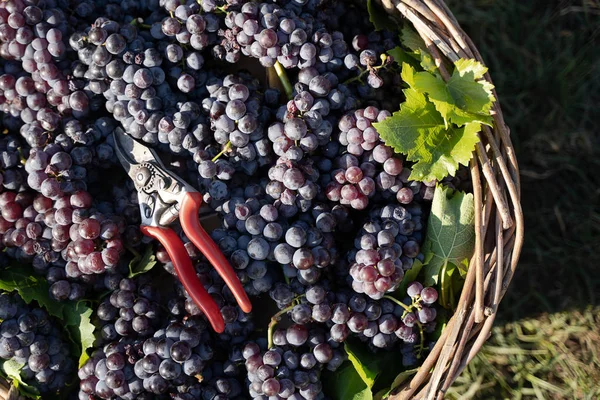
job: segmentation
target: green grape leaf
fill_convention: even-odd
[[[351,362],[347,362],[334,372],[324,371],[324,390],[333,400],[373,400],[373,395],[371,390],[361,377]]]
[[[35,275],[33,269],[27,265],[11,265],[0,270],[0,289],[8,292],[17,291],[20,297],[28,304],[35,300],[39,305],[47,310],[49,314],[62,319],[65,305],[52,299],[49,294],[49,286],[47,281],[43,278]]]
[[[440,274],[440,279],[439,288],[440,286],[439,304],[448,309],[454,310],[457,304],[459,296],[465,280],[463,269],[451,262],[449,262],[444,265]],[[464,259],[464,263],[458,264],[468,268],[468,261]]]
[[[156,259],[152,245],[149,244],[146,248],[144,254],[138,254],[133,258],[129,264],[129,279],[147,272],[151,270],[157,263]]]
[[[470,159],[474,148],[479,139],[480,123],[470,123],[463,127],[448,126],[440,114],[423,93],[413,88],[415,80],[415,70],[408,64],[404,62],[402,72],[402,79],[412,87],[404,90],[406,100],[400,107],[400,111],[396,112],[390,117],[381,122],[374,124],[382,139],[397,152],[405,154],[408,161],[415,162],[409,179],[423,181],[440,180],[449,175],[454,175],[460,164],[467,165]]]
[[[0,270],[0,289],[7,291],[17,291],[20,297],[28,304],[35,300],[42,307],[47,310],[49,314],[63,321],[72,342],[76,344],[80,347],[81,353],[80,359],[87,357],[86,350],[91,347],[95,338],[93,334],[95,328],[90,320],[92,313],[92,309],[86,306],[84,302],[74,302],[70,301],[58,302],[52,299],[49,294],[49,286],[46,280],[35,275],[31,267],[27,265],[11,265]]]
[[[442,308],[437,308],[436,321],[436,327],[434,331],[430,334],[430,338],[432,341],[436,341],[440,338],[442,333],[446,327],[448,323],[449,318],[449,314],[447,310]]]
[[[474,202],[472,194],[468,194],[438,185],[435,190],[428,222],[427,232],[423,247],[423,253],[425,254],[424,281],[425,286],[432,286],[440,282],[440,273],[451,269],[450,263],[456,266],[465,263],[472,255],[474,251],[475,234],[474,219]]]
[[[432,57],[429,52],[425,43],[415,30],[406,25],[401,29],[400,37],[401,43],[407,48],[411,50],[411,52],[406,54],[411,55],[414,59],[418,61],[422,69],[440,77],[438,69]],[[409,62],[408,63],[416,67],[413,63]]]
[[[33,386],[29,385],[23,381],[20,375],[21,370],[25,364],[19,363],[13,359],[8,360],[4,361],[0,364],[0,368],[2,371],[4,376],[11,380],[12,385],[16,387],[21,395],[28,398],[35,399],[40,399],[42,398],[37,388]]]
[[[376,31],[382,30],[386,30],[393,31],[397,29],[397,25],[391,18],[389,14],[372,0],[367,0],[367,9],[369,16],[369,20],[373,25]]]
[[[397,388],[409,379],[418,372],[418,367],[413,369],[403,371],[398,374],[397,375],[392,383],[389,388],[384,389],[380,391],[375,395],[374,400],[381,400],[386,398]]]
[[[393,58],[395,62],[397,62],[401,67],[404,62],[410,65],[416,69],[421,69],[419,62],[417,58],[414,53],[410,53],[398,46],[394,48],[387,51],[387,54]]]
[[[414,52],[419,51],[427,51],[427,48],[423,40],[416,31],[409,26],[410,25],[405,24],[401,30],[400,35],[400,39],[402,44],[409,49]]]
[[[377,357],[371,352],[359,343],[352,341],[346,341],[344,345],[349,360],[360,377],[369,389],[373,386],[380,371]]]
[[[95,337],[94,333],[95,327],[91,322],[92,308],[85,304],[85,301],[80,301],[70,306],[65,308],[65,323],[72,340],[80,346],[79,368],[90,358],[87,350],[93,347]]]
[[[455,70],[447,83],[439,77],[427,72],[417,72],[410,86],[420,92],[426,93],[429,99],[435,106],[444,119],[446,125],[452,123],[462,127],[475,122],[492,126],[492,118],[490,111],[495,98],[492,93],[493,85],[482,79],[487,69],[481,64],[475,60],[468,60],[460,59],[455,64]]]

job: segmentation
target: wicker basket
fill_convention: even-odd
[[[26,399],[21,396],[19,396],[18,392],[15,387],[9,385],[4,379],[0,378],[0,400],[24,400]]]
[[[499,303],[504,295],[513,276],[523,244],[523,217],[520,201],[520,181],[517,161],[510,137],[510,132],[504,121],[500,107],[497,101],[493,106],[494,129],[484,126],[480,136],[481,141],[474,152],[470,164],[475,207],[476,247],[456,311],[433,349],[411,381],[399,388],[389,396],[388,400],[423,399],[430,400],[443,398],[448,388],[480,349],[489,336]],[[462,30],[457,21],[443,0],[376,0],[393,16],[403,17],[410,21],[426,44],[438,67],[443,78],[447,80],[449,75],[445,65],[463,58],[473,58],[483,63],[481,56],[471,40]],[[492,84],[491,77],[487,73],[485,77]]]
[[[494,129],[484,126],[480,136],[481,141],[474,152],[470,164],[475,206],[476,247],[456,311],[436,344],[413,379],[395,390],[386,400],[426,399],[443,399],[447,390],[466,366],[475,356],[489,336],[498,306],[506,291],[515,271],[523,243],[523,217],[520,201],[520,181],[517,161],[510,137],[510,131],[504,121],[500,106],[497,101],[493,107]],[[393,17],[405,17],[412,24],[426,44],[438,67],[443,78],[447,80],[450,76],[445,65],[463,58],[473,58],[483,63],[481,56],[471,39],[463,32],[454,16],[443,0],[377,0]],[[0,378],[0,400],[20,400],[24,398]],[[492,84],[490,76],[486,73],[485,78]]]

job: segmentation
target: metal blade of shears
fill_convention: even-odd
[[[119,159],[123,167],[128,173],[131,179],[136,183],[136,170],[135,166],[147,162],[157,164],[162,167],[162,163],[155,151],[143,145],[125,133],[121,128],[116,128],[113,134],[116,152]]]

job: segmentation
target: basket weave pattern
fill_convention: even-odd
[[[413,379],[396,390],[386,400],[405,400],[409,399],[440,400],[457,377],[478,352],[490,334],[498,306],[506,291],[514,273],[523,243],[523,216],[520,203],[520,183],[518,165],[510,137],[510,132],[504,121],[499,103],[495,102],[493,107],[494,129],[484,126],[480,136],[481,140],[473,154],[470,165],[475,207],[476,247],[456,311],[434,347]],[[483,63],[481,56],[470,38],[463,32],[454,16],[443,0],[377,0],[393,17],[405,17],[412,24],[426,44],[442,76],[446,81],[450,77],[447,66],[462,58],[473,58]],[[13,400],[22,399],[13,388],[7,387],[5,382],[0,382],[0,400]],[[487,73],[484,78],[493,83]]]
[[[499,303],[504,295],[513,276],[523,244],[523,217],[520,201],[520,183],[518,165],[510,137],[510,132],[504,121],[499,103],[495,102],[493,107],[494,129],[483,126],[478,145],[473,153],[470,165],[475,207],[476,247],[456,311],[436,344],[413,379],[390,396],[387,400],[423,399],[427,400],[442,399],[450,386],[465,367],[475,356],[489,336]],[[471,40],[461,29],[456,19],[443,0],[377,0],[392,16],[405,18],[413,25],[427,46],[445,80],[449,80],[448,65],[462,58],[466,59],[473,58],[483,63],[481,56]],[[492,84],[491,77],[487,73],[484,78]]]

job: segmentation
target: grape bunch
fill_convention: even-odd
[[[259,86],[258,81],[245,74],[240,75],[228,75],[222,80],[211,80],[207,86],[210,96],[202,101],[203,110],[209,114],[211,128],[214,140],[222,146],[235,165],[239,165],[249,176],[256,172],[257,168],[270,163],[270,149],[264,136],[263,126],[268,120],[270,116],[268,109],[262,106],[264,101],[263,96],[258,93]],[[215,177],[217,173],[217,165],[210,160],[203,160],[199,166],[200,177],[208,179]]]
[[[397,156],[391,148],[383,143],[373,123],[382,121],[391,115],[388,111],[369,106],[343,116],[339,121],[338,127],[340,131],[338,138],[340,144],[344,146],[348,153],[343,155],[338,161],[337,169],[331,171],[331,181],[326,188],[327,198],[332,201],[338,201],[342,204],[349,204],[353,208],[361,210],[366,208],[369,203],[369,198],[388,190],[396,194],[397,200],[402,204],[409,204],[412,200],[410,188],[404,188],[403,184],[406,180],[408,168],[404,174],[403,160]]]
[[[45,310],[25,304],[17,294],[0,293],[0,359],[5,360],[11,360],[23,366],[19,373],[24,382],[33,386],[46,396],[58,396],[70,381],[72,373],[76,370],[76,365],[70,352],[68,342],[63,337],[59,322],[50,317]]]
[[[161,317],[158,294],[146,279],[135,280],[131,279],[120,279],[118,285],[108,298],[99,304],[96,310],[96,316],[101,323],[100,334],[102,341],[113,341],[123,337],[143,337],[152,335]],[[111,280],[115,287],[118,275]]]
[[[109,341],[94,353],[91,357],[79,370],[80,386],[80,398],[95,398],[86,396],[97,396],[103,399],[121,398],[130,399],[148,399],[168,393],[177,393],[174,386],[193,385],[201,376],[206,365],[213,357],[213,350],[208,343],[210,338],[205,321],[191,317],[184,320],[175,319],[159,324],[151,331],[152,335],[145,339],[138,337],[122,337],[114,341]],[[129,280],[121,280],[125,286]]]
[[[278,244],[274,250],[274,258],[280,264],[284,265],[284,272],[288,278],[296,278],[302,283],[306,285],[315,283],[329,266],[335,264],[338,258],[338,252],[333,234],[337,221],[333,213],[315,207],[314,212],[317,216],[304,214],[306,218],[298,220],[290,225],[285,233],[284,242]]]
[[[346,360],[344,342],[356,339],[374,352],[399,352],[404,366],[416,365],[430,348],[436,324],[437,290],[415,281],[403,286],[415,259],[422,260],[423,227],[436,183],[410,181],[412,164],[385,144],[375,127],[395,111],[405,85],[389,50],[402,45],[396,32],[376,30],[367,17],[366,2],[207,0],[167,0],[55,1],[10,0],[0,2],[0,239],[2,270],[15,261],[31,265],[33,274],[45,277],[51,298],[65,304],[91,298],[96,341],[79,373],[79,400],[322,399],[329,396],[320,376],[336,369]],[[221,277],[175,223],[172,228],[182,240],[201,283],[220,309],[226,329],[217,335],[181,283],[165,247],[143,236],[139,228],[141,217],[136,188],[117,160],[112,133],[131,135],[158,153],[167,167],[203,193],[202,222],[209,231],[211,211],[219,217],[209,233],[233,267],[258,312],[244,314]],[[54,346],[60,332],[49,329],[51,318],[20,303],[14,313],[12,295],[1,294],[0,357],[26,363],[22,377],[50,398],[71,379],[76,359]],[[441,183],[460,186],[461,177]],[[409,286],[404,299],[398,288]]]
[[[390,205],[378,210],[374,210],[371,220],[365,223],[354,241],[355,250],[349,254],[350,267],[349,272],[352,289],[358,293],[363,293],[374,299],[381,299],[387,292],[395,290],[404,276],[405,271],[411,268],[415,258],[424,258],[420,252],[421,208],[416,204],[409,208],[398,205]]]
[[[85,293],[83,286],[76,282],[86,280],[86,276],[100,274],[116,268],[123,250],[119,220],[113,220],[91,209],[92,199],[89,193],[79,190],[70,196],[63,196],[54,201],[40,194],[5,192],[0,195],[0,204],[2,204],[2,213],[0,228],[2,243],[11,257],[21,260],[31,262],[35,271],[46,276],[50,285],[50,295],[57,300],[80,299]]]
[[[248,343],[243,350],[243,356],[245,360],[245,367],[248,372],[249,393],[252,398],[256,398],[276,396],[286,399],[314,399],[323,398],[322,387],[319,377],[322,369],[326,368],[332,371],[336,370],[345,360],[345,355],[331,346],[326,340],[325,334],[318,330],[311,330],[303,325],[293,324],[287,328],[276,330],[273,334],[273,345],[265,351],[256,343]]]
[[[398,323],[395,335],[404,343],[401,349],[403,360],[403,364],[408,366],[415,365],[425,349],[425,343],[421,342],[424,332],[429,333],[434,331],[436,327],[436,322],[437,312],[434,306],[438,298],[438,291],[433,287],[424,287],[419,281],[414,281],[408,285],[407,290],[408,297],[402,302],[405,304],[401,319]]]

